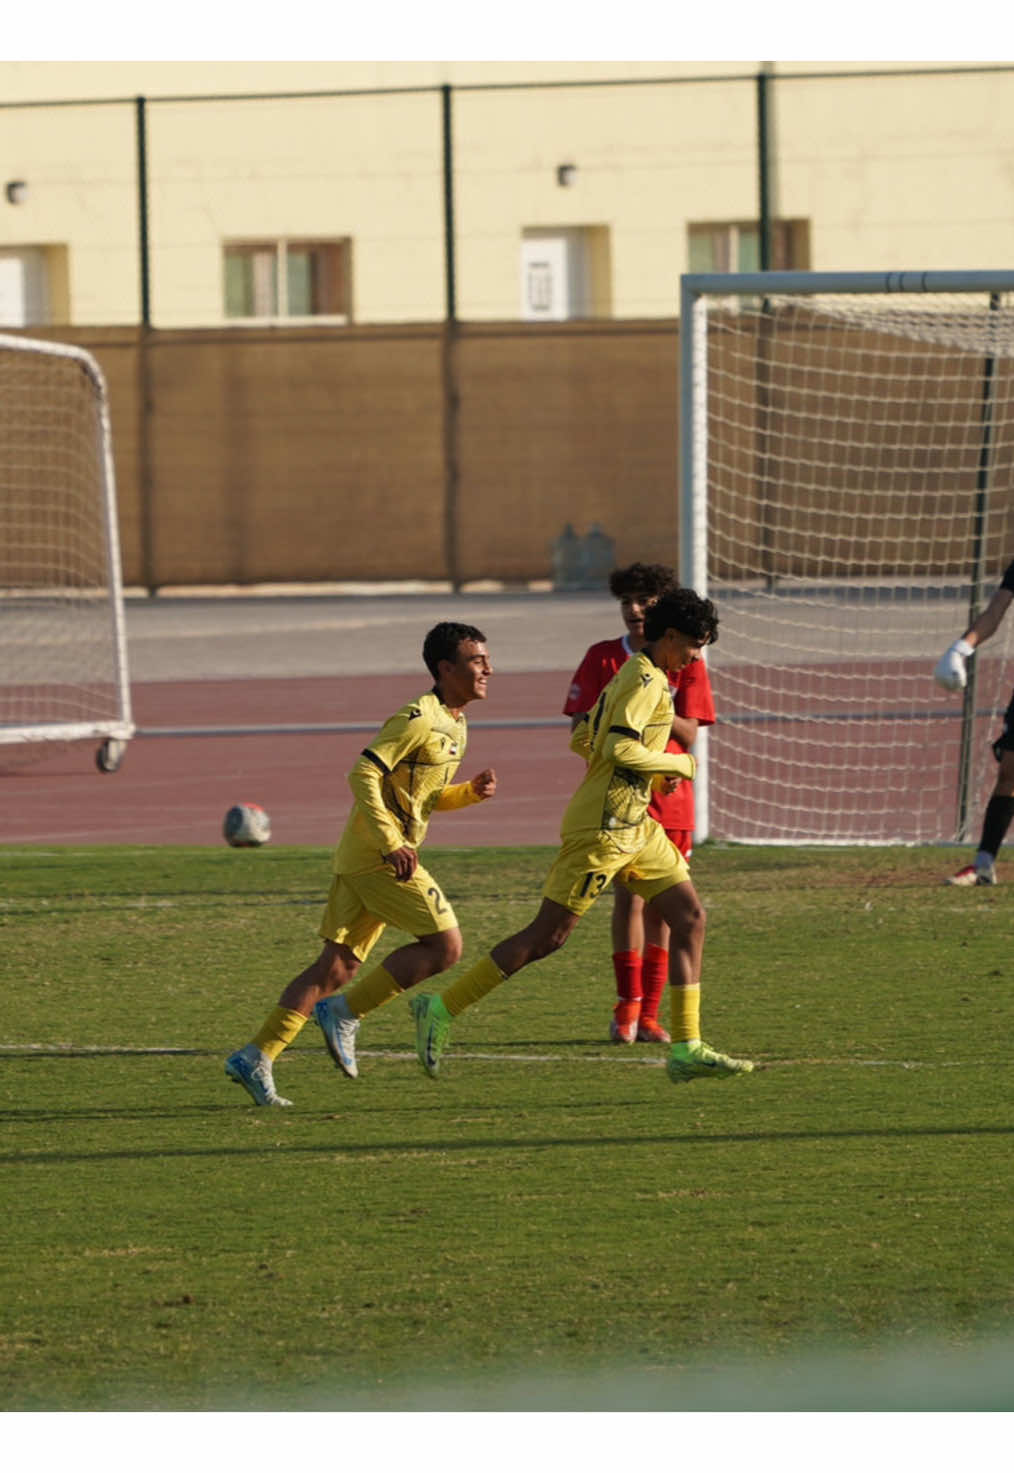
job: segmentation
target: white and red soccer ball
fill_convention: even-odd
[[[234,805],[226,813],[223,824],[223,835],[228,844],[233,847],[257,847],[267,842],[271,835],[271,826],[269,816],[259,804],[246,802]]]

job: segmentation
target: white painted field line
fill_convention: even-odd
[[[0,1056],[109,1057],[145,1057],[149,1056],[218,1057],[220,1050],[166,1046],[135,1047],[131,1046],[25,1043],[21,1044],[0,1044]],[[517,1064],[614,1063],[623,1066],[664,1067],[667,1058],[622,1052],[602,1054],[575,1054],[488,1052],[453,1048],[448,1061],[469,1061]],[[931,1069],[967,1068],[983,1061],[822,1058],[755,1059],[759,1071],[771,1068],[808,1067]],[[415,1061],[415,1052],[389,1049],[357,1049],[358,1058],[382,1061]],[[295,1057],[307,1057],[309,1050],[295,1050]]]

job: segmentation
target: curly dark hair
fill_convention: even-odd
[[[453,662],[460,644],[467,640],[486,643],[486,635],[473,625],[449,621],[444,621],[433,627],[426,635],[422,651],[423,659],[434,680],[438,679],[440,660],[447,660]]]
[[[646,598],[656,598],[679,584],[673,568],[664,565],[635,562],[627,567],[614,569],[609,578],[609,591],[618,599],[639,595]]]
[[[674,628],[701,645],[714,644],[718,637],[718,613],[713,603],[689,588],[678,587],[665,593],[646,613],[644,624],[644,639],[650,643],[663,637],[667,628]]]

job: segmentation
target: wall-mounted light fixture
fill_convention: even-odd
[[[4,191],[7,202],[13,205],[19,205],[25,202],[28,196],[28,184],[23,180],[10,180],[5,184]]]
[[[557,166],[556,173],[557,184],[561,187],[571,187],[575,182],[577,170],[577,166],[572,163],[563,163]]]

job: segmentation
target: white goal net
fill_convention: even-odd
[[[73,347],[0,334],[0,767],[46,753],[54,744],[99,738],[96,760],[104,771],[114,770],[134,729],[131,715],[108,404],[103,376],[91,354]]]
[[[850,843],[950,842],[975,839],[996,770],[991,748],[1014,685],[1014,620],[1009,619],[968,665],[972,674],[965,694],[948,695],[933,682],[934,664],[989,599],[1014,555],[1014,273],[778,273],[684,277],[681,310],[681,580],[714,599],[720,614],[719,640],[707,654],[718,719],[704,739],[698,790],[698,836],[745,842]]]

